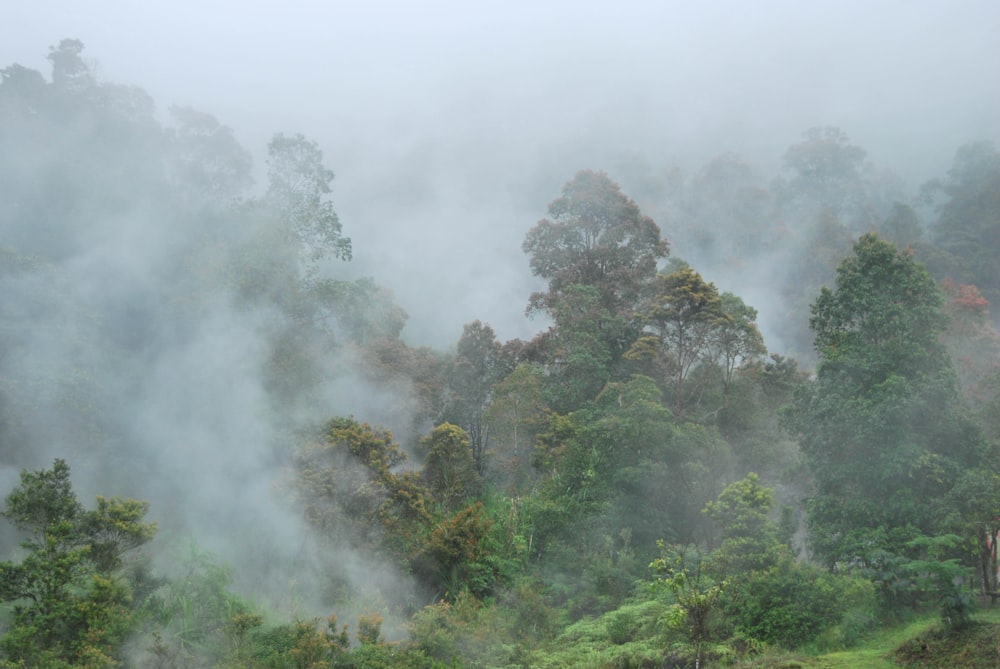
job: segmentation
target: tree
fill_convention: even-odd
[[[237,141],[231,128],[223,125],[212,115],[190,108],[174,106],[169,110],[177,125],[172,135],[171,168],[175,179],[186,188],[191,197],[210,206],[226,206],[252,184],[252,159],[250,153]]]
[[[52,64],[52,77],[53,85],[58,89],[75,93],[79,93],[95,84],[93,72],[80,55],[84,48],[84,43],[78,39],[71,39],[67,38],[60,41],[58,45],[50,48],[47,58]]]
[[[395,442],[392,433],[351,418],[339,417],[330,420],[314,438],[300,446],[293,455],[293,492],[308,523],[325,535],[348,541],[358,548],[387,550],[399,557],[406,557],[432,517],[425,505],[426,492],[414,472],[394,473],[394,469],[405,461],[406,455]]]
[[[724,318],[719,324],[711,345],[715,352],[714,357],[721,362],[724,373],[724,384],[726,391],[730,389],[737,369],[746,362],[763,356],[767,351],[761,334],[756,324],[757,310],[745,304],[741,298],[729,292],[723,292],[720,297]]]
[[[915,261],[910,253],[898,249],[871,232],[862,236],[854,246],[854,255],[844,260],[837,269],[836,290],[824,287],[811,309],[810,327],[815,333],[814,345],[821,359],[819,375],[825,377],[842,370],[853,372],[857,390],[868,390],[895,374],[909,380],[951,374],[950,365],[940,339],[947,325],[942,294],[927,271]]]
[[[653,341],[640,339],[630,352],[631,357],[637,357],[653,343],[653,350],[666,361],[666,374],[672,385],[674,407],[679,415],[684,414],[687,399],[684,384],[694,366],[708,354],[721,328],[728,322],[721,298],[715,285],[706,281],[688,265],[674,272],[657,277],[651,303],[644,315],[646,327],[652,334]]]
[[[785,170],[792,173],[792,179],[787,183],[781,198],[785,206],[798,211],[808,219],[825,210],[846,221],[852,229],[862,229],[871,222],[872,214],[868,186],[865,177],[865,150],[852,144],[844,131],[836,127],[812,127],[804,133],[802,141],[789,148],[783,156]]]
[[[311,317],[314,322],[321,323],[335,335],[358,345],[367,345],[377,341],[397,339],[405,326],[409,315],[395,301],[391,290],[377,284],[368,276],[352,281],[322,279],[309,283],[305,290],[305,297],[315,305]]]
[[[979,578],[982,593],[996,593],[1000,587],[997,576],[1000,571],[1000,557],[996,548],[996,539],[1000,534],[1000,474],[985,467],[963,470],[949,494],[949,503],[955,514],[955,521],[951,529],[965,536],[973,536],[976,552],[975,570]]]
[[[581,284],[573,284],[565,289],[553,310],[554,326],[534,340],[547,370],[547,401],[556,411],[567,412],[580,408],[596,396],[612,376],[616,361],[631,338],[628,319],[615,316],[602,305],[598,288]]]
[[[529,255],[532,273],[549,281],[548,292],[532,294],[528,310],[553,310],[568,287],[577,284],[595,287],[599,292],[601,304],[613,315],[629,312],[635,307],[647,284],[655,275],[658,260],[667,256],[669,245],[652,219],[642,213],[636,203],[622,193],[619,186],[603,172],[581,171],[563,187],[562,196],[550,203],[548,210],[549,218],[542,219],[527,235],[522,248]]]
[[[462,335],[457,344],[456,355],[447,373],[449,394],[444,413],[446,419],[464,428],[468,435],[477,471],[482,475],[486,470],[486,458],[489,441],[489,425],[486,419],[486,413],[492,401],[495,386],[513,369],[515,358],[512,351],[505,349],[496,338],[493,327],[478,320],[464,326]]]
[[[920,241],[923,235],[923,230],[920,224],[917,212],[911,206],[895,201],[891,210],[879,227],[879,232],[882,237],[900,247],[912,246]]]
[[[932,509],[941,504],[961,468],[973,465],[987,455],[977,429],[961,412],[952,367],[940,339],[947,324],[941,292],[925,269],[904,251],[868,232],[854,245],[854,254],[839,265],[835,289],[824,288],[812,306],[811,326],[820,360],[815,380],[802,388],[784,420],[798,439],[817,486],[808,507],[812,546],[817,555],[830,563],[863,564],[878,550],[899,550],[899,545],[887,545],[893,529],[911,528],[932,536],[942,520]]]
[[[351,240],[342,235],[342,226],[332,204],[328,199],[334,174],[323,164],[323,154],[317,143],[307,139],[300,134],[289,137],[279,133],[268,143],[268,187],[266,200],[277,212],[286,226],[287,232],[297,241],[308,258],[313,263],[329,255],[346,260],[351,258]]]
[[[708,571],[718,581],[727,581],[730,585],[720,597],[719,604],[729,623],[734,625],[744,637],[790,648],[809,642],[822,630],[838,623],[850,606],[865,605],[873,589],[850,577],[826,572],[814,564],[796,560],[778,525],[769,517],[774,505],[773,490],[762,485],[754,472],[745,477],[728,485],[715,501],[707,504],[704,511],[722,532],[722,543],[708,560]]]
[[[716,500],[707,504],[704,511],[721,530],[723,542],[715,559],[724,562],[726,571],[730,573],[739,573],[770,568],[784,555],[790,555],[788,547],[779,541],[777,525],[768,517],[773,507],[773,489],[762,486],[756,473],[750,473],[743,479],[727,486]]]
[[[1000,263],[997,259],[997,250],[1000,246],[1000,153],[991,142],[975,142],[959,147],[946,179],[932,182],[924,186],[925,196],[943,196],[944,200],[937,209],[938,216],[932,227],[934,242],[952,258],[937,269],[941,278],[949,277],[960,283],[976,285],[990,302],[996,303],[1000,297]]]
[[[773,208],[772,197],[762,176],[749,164],[735,154],[725,153],[713,159],[705,166],[691,183],[684,213],[679,222],[698,250],[717,262],[744,262],[772,248],[779,231]]]
[[[544,399],[544,371],[537,365],[525,362],[520,364],[494,388],[494,396],[486,415],[490,433],[494,438],[497,466],[492,468],[510,479],[515,488],[520,488],[530,468],[531,450],[534,438],[541,426],[547,405]]]
[[[677,614],[670,619],[671,626],[682,628],[694,648],[694,667],[698,668],[714,635],[713,618],[717,613],[719,600],[728,586],[727,581],[719,581],[709,576],[702,552],[695,546],[669,546],[660,541],[661,556],[650,563],[650,568],[657,576],[657,586],[668,589],[672,594],[677,605]]]
[[[469,436],[462,428],[445,422],[437,427],[420,442],[426,450],[423,475],[433,499],[439,502],[444,509],[452,511],[476,492],[480,478],[475,466],[472,449],[469,444]]]
[[[134,500],[100,498],[97,511],[86,511],[72,491],[69,465],[57,458],[51,470],[22,471],[20,484],[8,495],[3,515],[29,536],[21,545],[27,553],[20,563],[0,562],[0,600],[14,603],[11,626],[0,645],[11,660],[33,666],[69,666],[86,658],[102,658],[100,666],[110,666],[114,648],[130,630],[129,602],[131,597],[127,584],[113,577],[123,554],[149,541],[155,532],[155,525],[141,522],[149,506]]]

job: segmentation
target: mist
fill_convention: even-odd
[[[545,283],[532,275],[521,244],[565,182],[581,169],[603,170],[655,220],[672,244],[671,252],[760,310],[759,325],[772,352],[795,346],[784,326],[787,307],[774,298],[775,270],[794,251],[775,247],[748,268],[694,244],[682,204],[665,185],[672,178],[689,185],[713,158],[731,152],[751,166],[764,188],[781,181],[783,152],[809,128],[837,126],[867,152],[867,163],[897,179],[900,198],[912,200],[921,184],[943,174],[960,145],[972,140],[1000,141],[1000,81],[997,77],[999,6],[993,2],[714,3],[699,8],[679,3],[516,2],[484,8],[460,2],[336,4],[328,7],[296,0],[265,9],[241,3],[41,2],[10,6],[0,30],[0,66],[18,63],[48,75],[47,49],[65,37],[81,39],[98,81],[140,87],[153,98],[156,119],[169,127],[171,106],[189,107],[214,115],[252,155],[256,195],[265,189],[267,141],[274,133],[301,134],[317,143],[334,174],[332,202],[354,251],[350,262],[327,258],[317,271],[342,281],[372,276],[409,315],[401,337],[407,344],[447,354],[472,320],[489,322],[500,340],[530,339],[549,325],[544,316],[526,317],[527,298]],[[263,589],[279,606],[302,607],[307,615],[323,613],[329,603],[301,583],[335,563],[353,587],[410,588],[406,578],[346,547],[318,540],[277,492],[296,430],[347,414],[390,429],[408,447],[420,438],[418,391],[404,383],[377,383],[349,347],[324,358],[309,397],[283,413],[268,398],[269,346],[295,318],[266,303],[240,309],[228,289],[200,295],[191,276],[214,262],[196,220],[177,220],[150,203],[89,227],[87,211],[103,211],[100,193],[86,193],[67,213],[70,252],[37,275],[5,279],[6,319],[24,329],[2,361],[4,375],[24,393],[16,397],[18,455],[3,458],[0,481],[10,488],[19,469],[43,466],[68,453],[83,501],[98,493],[150,499],[168,544],[192,540],[237,565],[245,590]],[[53,231],[40,225],[17,240],[46,247]],[[126,165],[117,186],[135,198]],[[28,167],[43,163],[45,156],[21,156]],[[119,359],[107,339],[131,353]],[[138,148],[133,167],[147,167]],[[228,230],[245,242],[253,233]]]
[[[374,276],[393,289],[411,316],[406,335],[411,342],[440,345],[457,337],[462,324],[481,317],[506,337],[529,336],[540,328],[522,317],[517,298],[534,288],[519,244],[564,181],[580,168],[605,169],[630,192],[626,177],[615,173],[614,162],[636,154],[655,167],[678,165],[692,172],[716,155],[731,150],[770,173],[778,171],[780,152],[810,126],[841,126],[880,168],[892,170],[914,186],[934,176],[963,142],[998,136],[1000,89],[992,70],[998,50],[988,28],[998,13],[993,3],[890,2],[805,6],[794,3],[716,3],[696,8],[675,4],[623,3],[612,9],[599,3],[506,4],[503,8],[480,9],[453,2],[435,2],[417,9],[387,2],[325,8],[297,1],[269,11],[225,2],[200,6],[44,3],[15,7],[0,47],[0,62],[16,62],[45,71],[44,47],[67,35],[82,38],[103,79],[144,86],[160,106],[185,105],[209,112],[234,129],[239,140],[258,154],[273,132],[301,132],[320,143],[335,174],[335,205],[358,252],[348,271]],[[454,308],[441,315],[426,296],[445,297]],[[658,221],[670,238],[671,221]]]

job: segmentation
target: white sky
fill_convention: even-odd
[[[146,88],[162,110],[177,103],[211,113],[235,129],[241,141],[259,156],[273,132],[301,132],[320,142],[335,173],[335,204],[357,253],[348,272],[368,274],[392,288],[412,317],[407,332],[412,342],[444,345],[457,340],[462,324],[477,318],[493,323],[502,337],[529,336],[541,326],[520,316],[534,283],[519,244],[576,169],[612,169],[614,156],[643,155],[655,169],[676,163],[695,171],[716,154],[733,149],[773,174],[783,151],[813,125],[838,125],[881,167],[895,170],[915,185],[947,169],[957,146],[974,139],[1000,140],[1000,1],[855,1],[637,2],[458,2],[246,2],[202,0],[36,0],[7,4],[0,25],[0,67],[17,62],[48,74],[47,49],[66,36],[82,39],[105,80]]]

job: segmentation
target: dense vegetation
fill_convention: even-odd
[[[811,129],[784,153],[784,173],[770,181],[737,156],[724,153],[691,177],[632,174],[632,196],[605,172],[584,170],[572,176],[523,240],[527,268],[546,285],[524,300],[548,325],[531,340],[500,341],[485,320],[467,324],[453,345],[434,350],[405,343],[406,312],[374,278],[339,279],[353,249],[330,200],[333,177],[317,142],[277,133],[267,147],[266,184],[254,186],[252,157],[224,124],[196,109],[173,109],[164,123],[144,90],[100,81],[72,39],[50,48],[51,77],[15,64],[0,73],[0,464],[21,473],[4,501],[0,667],[634,667],[745,666],[782,651],[816,652],[851,647],[879,627],[937,610],[946,634],[971,628],[977,595],[998,593],[995,539],[1000,528],[1000,341],[987,307],[1000,292],[1000,153],[988,142],[961,146],[945,176],[913,194],[866,162],[866,153],[837,128]],[[755,294],[771,294],[782,352],[764,342],[756,307],[705,278],[731,269],[769,266]],[[365,397],[391,425],[374,424],[348,397]],[[80,479],[90,491],[123,493],[84,505],[73,489]],[[200,546],[231,545],[233,563]]]

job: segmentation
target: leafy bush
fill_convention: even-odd
[[[848,631],[853,636],[858,635],[857,624],[865,620],[863,612],[870,609],[873,601],[873,589],[864,587],[853,578],[831,574],[813,565],[796,562],[789,558],[769,570],[751,573],[743,580],[733,583],[723,596],[721,605],[727,617],[741,633],[750,638],[788,648],[794,648],[813,641],[819,633],[844,621],[855,626]],[[851,619],[844,619],[849,610],[853,613]]]

